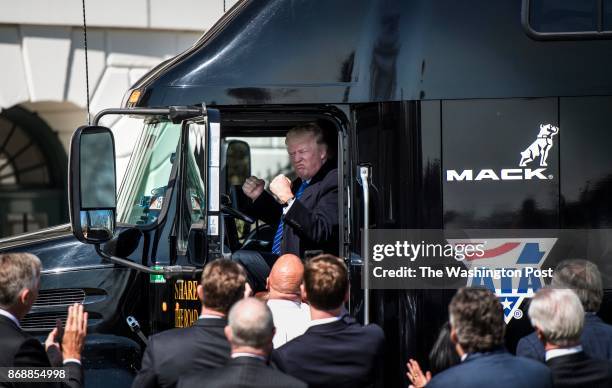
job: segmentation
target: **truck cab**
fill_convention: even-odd
[[[606,244],[612,212],[608,202],[612,172],[610,119],[612,55],[608,17],[602,5],[555,4],[541,0],[490,2],[364,0],[312,1],[240,1],[190,49],[153,69],[127,91],[121,108],[100,111],[91,124],[75,131],[70,160],[71,224],[0,241],[0,251],[28,251],[41,257],[44,269],[39,300],[21,325],[35,334],[43,335],[66,315],[66,305],[76,300],[85,304],[90,317],[90,334],[86,347],[86,360],[92,383],[109,370],[116,381],[127,384],[138,365],[144,337],[173,327],[190,326],[200,313],[195,288],[200,271],[207,262],[242,249],[269,250],[274,228],[251,218],[244,210],[240,184],[253,170],[261,138],[281,142],[289,128],[304,122],[320,122],[333,136],[338,171],[340,240],[338,250],[351,270],[350,312],[362,321],[380,324],[386,333],[385,386],[406,386],[405,364],[408,357],[424,362],[441,326],[447,319],[452,289],[371,289],[361,281],[368,262],[368,238],[372,231],[406,229],[491,229],[506,232],[504,243],[517,244],[507,253],[517,259],[535,243],[520,234],[525,230],[587,230],[599,236],[588,244],[554,243],[542,258],[547,269],[569,254],[596,260],[605,274],[609,252]],[[116,182],[113,142],[120,138],[101,124],[111,114],[125,118],[120,130],[137,139],[123,178]],[[531,331],[524,302],[508,311],[507,348],[513,352],[520,337]],[[540,138],[550,141],[545,158],[529,148]],[[600,316],[612,322],[608,283]]]

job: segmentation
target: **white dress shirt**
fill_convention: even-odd
[[[286,206],[283,207],[282,212],[283,215],[287,214],[294,202],[296,198],[294,196],[287,201]],[[308,184],[310,184],[311,179],[310,179],[306,181],[304,181]]]
[[[302,335],[306,330],[310,321],[310,311],[309,306],[305,303],[301,303],[288,300],[272,299],[266,302],[272,313],[274,324],[276,328],[276,333],[273,339],[274,348],[277,348],[296,337]]]
[[[574,347],[564,348],[554,349],[546,351],[545,356],[545,361],[547,361],[553,358],[578,353],[582,351],[582,346],[579,345]]]
[[[326,318],[324,318],[315,320],[311,320],[308,325],[310,327],[319,325],[326,324],[338,321],[342,318],[343,315],[342,315],[334,317]]]
[[[8,318],[13,322],[15,323],[18,328],[20,328],[20,326],[19,322],[15,316],[6,310],[0,309],[0,315],[4,316]]]

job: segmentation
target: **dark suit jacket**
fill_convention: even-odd
[[[612,363],[607,360],[596,360],[590,358],[583,352],[552,358],[546,362],[552,373],[554,388],[586,387],[593,388],[607,388],[612,387]]]
[[[213,388],[240,388],[245,387],[260,388],[307,388],[306,384],[269,366],[262,360],[250,357],[238,357],[229,361],[225,366],[212,370],[194,373],[181,378],[177,387],[182,388],[208,387]]]
[[[458,388],[466,387],[473,388],[513,388],[517,387],[546,388],[552,387],[552,381],[551,374],[547,367],[541,363],[530,359],[514,356],[502,349],[493,352],[469,354],[463,362],[439,373],[427,384],[427,388],[453,387]]]
[[[312,179],[299,200],[295,200],[288,212],[284,216],[285,223],[283,231],[283,237],[281,245],[281,254],[292,253],[302,257],[307,250],[322,250],[326,253],[338,254],[339,249],[338,212],[338,174],[335,161],[327,161]],[[275,227],[275,231],[281,217],[283,207],[265,190],[253,203],[249,212],[256,217]],[[295,194],[303,182],[298,178],[292,182],[292,190]]]
[[[348,388],[373,386],[382,373],[384,334],[381,328],[374,324],[363,326],[350,316],[346,315],[341,319],[335,322],[313,326],[307,329],[304,334],[290,341],[276,350],[272,354],[272,360],[282,371],[307,383],[310,388],[323,387]]]
[[[202,318],[197,320],[193,326],[188,328],[174,329],[159,333],[151,337],[146,350],[143,356],[141,369],[135,379],[132,386],[136,388],[157,387],[175,387],[179,377],[189,371],[214,368],[224,365],[230,357],[230,347],[223,330],[227,323],[227,319]]]
[[[581,342],[585,353],[592,358],[612,361],[612,326],[604,323],[595,313],[586,313],[583,332],[581,336]],[[545,358],[545,351],[543,345],[534,332],[522,338],[518,343],[516,353],[517,355],[534,359],[544,362]]]
[[[49,358],[44,348],[39,341],[22,330],[12,321],[8,318],[4,316],[0,316],[0,366],[5,367],[52,367]],[[69,377],[68,381],[64,383],[24,383],[14,386],[23,387],[41,388],[48,387],[69,387],[74,388],[83,386],[83,372],[81,366],[77,363],[70,362],[63,366],[66,366]],[[0,386],[12,387],[11,383],[0,383]]]

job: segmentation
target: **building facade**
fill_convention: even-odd
[[[0,3],[0,136],[0,237],[35,230],[67,221],[66,178],[70,137],[75,129],[88,122],[82,3],[71,0],[21,0]],[[90,111],[92,115],[103,109],[120,106],[124,94],[132,84],[158,63],[187,49],[236,2],[229,0],[103,0],[90,0],[86,2]],[[120,178],[138,133],[124,134],[117,140],[118,174]],[[104,122],[114,129],[121,126],[121,120]]]

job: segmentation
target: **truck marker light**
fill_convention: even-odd
[[[139,90],[134,90],[130,95],[129,99],[128,100],[128,105],[130,106],[134,106],[138,101],[141,95],[141,91]]]

